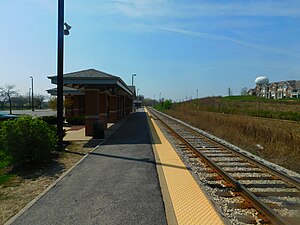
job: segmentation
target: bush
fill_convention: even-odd
[[[165,109],[171,109],[172,102],[170,100],[166,100],[165,102],[164,100],[163,107]]]
[[[44,161],[49,160],[51,152],[55,150],[57,138],[54,126],[49,125],[45,122],[40,119],[34,119],[30,117],[20,117],[19,119],[13,120],[3,122],[0,129],[1,141],[2,147],[5,153],[11,157],[14,164],[19,165],[32,165],[35,163],[40,163]]]
[[[49,124],[54,125],[58,124],[57,123],[57,116],[43,116],[39,118]]]
[[[76,117],[72,117],[66,118],[66,121],[69,123],[67,124],[74,125],[84,125],[85,123],[85,117],[83,116],[74,116]]]
[[[172,101],[171,100],[167,100],[154,106],[155,109],[160,111],[167,110],[171,109],[172,105]]]

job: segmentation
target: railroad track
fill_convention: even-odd
[[[148,108],[153,118],[165,126],[169,133],[172,137],[172,141],[176,148],[180,150],[192,164],[193,170],[201,177],[204,182],[214,190],[213,192],[217,197],[227,199],[226,204],[222,203],[220,208],[226,208],[226,210],[233,213],[237,209],[241,212],[239,216],[234,216],[233,223],[238,224],[242,223],[247,224],[300,224],[300,182],[298,178],[291,176],[256,158],[242,150],[208,134],[150,108]]]

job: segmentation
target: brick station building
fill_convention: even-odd
[[[65,109],[65,117],[84,116],[85,120],[86,136],[93,136],[93,123],[100,120],[104,123],[104,127],[106,130],[108,122],[116,122],[133,111],[133,100],[135,97],[135,87],[127,86],[123,80],[120,77],[108,74],[104,72],[93,69],[91,69],[75,72],[63,74],[64,83],[64,87],[63,91],[65,100],[68,103]],[[48,76],[52,84],[57,84],[57,76]],[[57,89],[55,88],[46,91],[52,95],[57,95]]]

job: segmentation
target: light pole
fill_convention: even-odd
[[[31,94],[31,99],[32,111],[34,111],[34,101],[33,88],[33,76],[30,76],[31,82],[31,87],[32,85],[31,90],[32,93]]]
[[[136,74],[132,74],[132,85],[133,87],[134,76],[136,76]]]
[[[63,53],[64,39],[64,35],[69,35],[69,30],[72,28],[66,23],[64,23],[64,0],[58,0],[58,40],[57,61],[57,128],[58,142],[57,144],[58,150],[63,150],[63,132],[64,134],[63,127]],[[63,29],[65,25],[66,29]]]
[[[137,89],[137,101],[139,101],[139,97],[138,93],[140,89]]]
[[[198,89],[196,89],[197,95],[197,100],[198,98]]]
[[[159,94],[159,100],[161,103],[161,91]]]
[[[30,109],[31,100],[30,96],[31,88],[29,88],[29,94],[28,98],[29,96],[28,101],[28,109]]]
[[[64,0],[58,0],[58,41],[57,62],[57,124],[58,146],[58,150],[63,150],[63,46],[64,24]]]

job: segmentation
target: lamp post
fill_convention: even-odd
[[[198,89],[196,89],[197,95],[197,100],[198,98]]]
[[[138,93],[140,89],[137,89],[137,101],[139,101],[139,97]]]
[[[134,76],[136,76],[136,74],[132,74],[132,87],[133,85]]]
[[[159,100],[161,103],[161,91],[159,94]]]
[[[33,76],[30,76],[31,82],[31,87],[32,85],[31,90],[32,93],[31,94],[31,101],[32,111],[34,111],[34,102],[33,87]]]
[[[29,92],[28,101],[28,109],[30,109],[31,100],[30,96],[31,88],[29,88]]]
[[[69,35],[69,31],[72,27],[66,23],[64,23],[64,0],[58,0],[58,41],[57,62],[57,124],[58,146],[58,150],[63,150],[63,132],[64,134],[63,127],[63,53],[64,39],[64,35]],[[65,25],[66,29],[63,29]]]
[[[58,0],[58,41],[57,62],[57,124],[58,146],[58,150],[63,150],[63,46],[64,24],[64,0]]]

